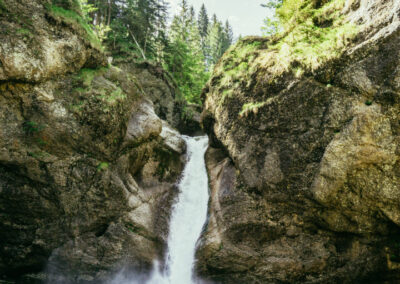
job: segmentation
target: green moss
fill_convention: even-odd
[[[350,23],[324,28],[320,28],[313,25],[311,19],[307,23],[303,24],[301,28],[296,28],[291,34],[272,46],[278,53],[278,61],[281,63],[279,64],[290,67],[292,62],[299,62],[304,66],[313,70],[329,60],[339,57],[342,53],[350,40],[354,37],[357,32],[357,29],[355,25]]]
[[[268,102],[259,102],[255,103],[247,103],[242,106],[242,109],[240,113],[238,114],[242,117],[243,116],[247,116],[248,113],[252,112],[257,113],[259,108],[260,108],[266,104]]]
[[[76,12],[72,10],[67,10],[63,8],[56,5],[46,5],[46,7],[50,13],[53,17],[62,19],[65,22],[73,26],[73,27],[82,29],[85,32],[86,38],[91,44],[95,48],[102,51],[103,49],[100,41],[92,29],[82,16]]]
[[[35,133],[36,133],[40,132],[44,130],[46,126],[33,121],[25,121],[23,124],[23,130],[24,130],[26,134],[31,135]]]
[[[6,6],[4,2],[4,0],[0,0],[0,14],[4,11],[8,10],[7,9]]]
[[[126,94],[124,93],[120,87],[118,87],[110,94],[106,94],[104,91],[100,96],[100,98],[105,101],[109,104],[113,104],[118,101],[123,100],[127,98]]]
[[[44,151],[36,151],[34,152],[28,152],[27,154],[32,157],[36,159],[41,159],[52,156],[48,153]]]
[[[277,52],[278,60],[286,69],[290,67],[292,62],[298,62],[304,66],[313,70],[329,60],[339,57],[352,38],[357,34],[358,29],[356,25],[346,22],[346,18],[339,13],[345,5],[345,0],[332,0],[321,7],[315,8],[315,1],[309,0],[289,0],[283,2],[282,7],[276,11],[284,27],[282,34],[276,36],[279,40],[270,47]]]
[[[19,28],[21,29],[17,29],[16,32],[17,34],[24,35],[31,35],[32,33],[29,29],[23,28]]]
[[[76,113],[80,113],[85,105],[86,105],[86,102],[84,101],[82,101],[75,104],[71,104],[69,107],[69,110]]]
[[[87,90],[83,88],[79,87],[77,89],[76,87],[73,91],[82,94],[80,93],[85,93]]]
[[[217,103],[221,104],[228,98],[241,93],[234,90],[250,87],[254,80],[258,81],[259,86],[271,85],[279,81],[284,74],[292,73],[296,78],[300,78],[306,73],[315,70],[328,62],[340,57],[358,32],[358,26],[347,21],[346,17],[341,14],[345,4],[345,0],[333,0],[323,1],[323,5],[317,6],[322,1],[306,0],[285,0],[280,8],[276,11],[282,25],[281,32],[267,39],[249,37],[241,40],[223,56],[221,63],[216,66],[212,83],[219,86],[216,92]],[[240,116],[246,115],[252,111],[256,112],[264,103],[254,103],[250,102],[244,104]]]
[[[83,0],[51,0],[52,4],[56,6],[62,7],[68,10],[72,10],[78,13],[81,13],[82,6],[81,5],[81,1]]]
[[[97,166],[97,170],[98,172],[107,170],[109,168],[109,164],[106,162],[102,162]]]
[[[232,96],[233,94],[233,90],[231,89],[225,89],[222,93],[221,102],[222,102],[227,98]]]
[[[90,68],[84,68],[82,69],[81,69],[76,78],[82,81],[83,86],[87,88],[91,86],[94,78],[101,75],[109,69],[107,68],[92,69]],[[79,91],[85,92],[86,90],[81,88],[77,88],[81,90]]]

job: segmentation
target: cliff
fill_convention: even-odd
[[[175,86],[158,67],[148,63],[116,62],[117,67],[108,64],[100,43],[82,19],[81,12],[75,1],[19,0],[0,0],[0,278],[14,280],[30,276],[42,280],[47,276],[36,273],[46,270],[50,282],[62,281],[66,283],[97,282],[105,279],[125,266],[143,271],[150,270],[154,258],[160,258],[165,249],[171,203],[175,193],[175,182],[180,175],[184,164],[185,145],[179,134],[173,127],[180,124],[182,105],[175,91]]]
[[[397,270],[400,216],[400,143],[400,49],[400,3],[394,0],[384,1],[361,0],[333,1],[302,1],[302,8],[296,16],[302,21],[280,35],[269,38],[246,38],[240,41],[226,53],[216,67],[204,93],[205,107],[202,116],[203,124],[211,139],[211,146],[206,157],[211,186],[210,218],[199,245],[197,269],[202,276],[225,283],[364,283],[368,281],[383,281],[399,275]]]

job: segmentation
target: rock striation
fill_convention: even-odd
[[[287,43],[294,34],[289,32],[279,38],[247,38],[240,41],[222,57],[204,93],[205,105],[201,120],[210,137],[211,145],[206,156],[211,188],[210,217],[199,246],[197,270],[204,277],[223,283],[358,283],[392,281],[400,274],[394,263],[399,260],[400,180],[400,103],[400,3],[394,0],[382,1],[355,0],[349,1],[314,1],[323,11],[342,16],[351,36],[341,35],[340,47],[327,56],[328,48],[319,54],[299,53]],[[321,33],[328,32],[329,22],[320,26]]]

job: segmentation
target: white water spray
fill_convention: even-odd
[[[161,272],[156,270],[147,284],[192,284],[197,282],[193,276],[193,267],[195,259],[196,244],[206,220],[209,195],[208,192],[208,179],[204,159],[204,155],[208,145],[208,139],[206,136],[202,137],[185,137],[184,138],[187,144],[187,152],[189,159],[184,170],[179,186],[180,191],[177,202],[173,207],[172,212],[168,242],[168,250],[166,262],[166,271]]]

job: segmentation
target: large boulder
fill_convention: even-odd
[[[70,3],[75,1],[65,1],[52,1],[34,1],[26,0],[20,1],[6,0],[1,2],[0,9],[0,81],[40,82],[65,73],[77,71],[84,67],[106,66],[106,57],[101,51],[100,42],[90,29],[86,29],[82,17],[76,7]]]
[[[333,42],[329,42],[329,37],[322,37],[312,42],[292,42],[306,27],[300,25],[279,38],[248,38],[240,41],[225,55],[217,66],[206,90],[205,109],[202,115],[203,123],[210,138],[212,148],[206,156],[211,188],[210,218],[199,247],[197,269],[204,277],[226,283],[350,283],[370,281],[394,281],[391,277],[396,276],[400,253],[398,249],[400,176],[400,135],[400,48],[400,7],[398,1],[357,1],[335,1],[318,1],[326,19],[331,12],[338,20],[320,23],[320,17],[313,18],[318,33],[328,33],[333,29],[344,32]],[[319,45],[324,48],[324,52],[314,53]]]

